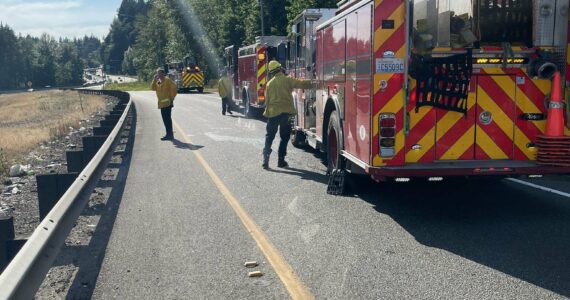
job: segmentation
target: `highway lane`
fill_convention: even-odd
[[[325,169],[316,153],[290,148],[289,169],[277,169],[275,154],[269,171],[261,170],[261,155],[265,123],[240,116],[222,116],[219,100],[215,95],[179,95],[172,115],[179,128],[175,134],[178,140],[202,146],[191,151],[181,149],[175,144],[157,141],[163,133],[152,93],[133,93],[139,118],[131,172],[95,294],[103,297],[131,294],[107,293],[111,283],[124,293],[145,284],[145,293],[160,293],[161,287],[147,287],[157,269],[167,278],[184,278],[183,283],[165,285],[190,298],[225,298],[226,294],[208,293],[208,288],[222,290],[227,285],[242,295],[263,298],[287,298],[287,290],[269,264],[265,265],[270,284],[262,289],[247,289],[252,286],[241,270],[231,268],[239,260],[231,255],[237,252],[245,256],[263,256],[192,152],[197,150],[236,200],[256,223],[306,287],[317,299],[440,298],[486,299],[493,298],[530,298],[551,299],[570,298],[570,199],[508,181],[472,181],[454,180],[437,183],[382,184],[363,187],[357,196],[339,197],[327,195]],[[234,271],[203,277],[195,275],[203,265],[190,263],[196,260],[210,261],[209,256],[215,256],[220,268]],[[535,183],[568,191],[568,177],[541,179]],[[153,252],[139,250],[150,247],[138,244],[141,240],[151,244],[168,240],[154,246],[161,254],[158,262],[151,264],[146,256]],[[156,226],[155,233],[135,233],[143,221],[141,217],[147,218]],[[136,281],[125,279],[121,269],[132,265],[141,274]],[[189,220],[216,219],[216,223],[200,221],[189,227],[174,219],[185,217]],[[191,244],[178,237],[188,234],[204,242]],[[231,236],[227,243],[221,244],[206,236]],[[159,247],[164,245],[177,249],[171,256]],[[156,182],[156,178],[168,178],[177,185]],[[150,209],[142,216],[136,209]],[[184,255],[185,260],[176,260],[177,255]],[[173,292],[165,297],[176,298]]]

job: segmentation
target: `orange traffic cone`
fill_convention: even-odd
[[[544,135],[552,137],[559,137],[564,135],[564,109],[562,101],[561,90],[561,84],[560,73],[558,70],[554,75],[551,92],[551,98],[549,103],[549,107],[547,116],[546,129]]]

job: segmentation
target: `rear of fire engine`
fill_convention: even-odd
[[[205,83],[205,78],[204,73],[197,64],[193,62],[189,56],[186,56],[182,62],[178,62],[173,64],[168,64],[168,72],[175,81],[177,85],[178,91],[182,93],[189,92],[193,90],[202,93],[204,89]]]
[[[262,36],[256,38],[256,42],[251,45],[242,47],[236,50],[235,45],[225,48],[226,68],[229,73],[230,79],[233,85],[233,100],[241,103],[247,116],[255,116],[260,115],[265,106],[264,92],[266,84],[268,80],[268,63],[272,60],[276,60],[283,64],[285,63],[286,53],[286,37],[280,36]]]
[[[564,107],[566,116],[555,120],[562,128],[563,135],[570,135],[568,128],[568,106],[550,99],[551,87],[567,89],[570,70],[568,58],[568,0],[380,0],[354,1],[341,1],[335,17],[318,26],[315,33],[306,31],[300,34],[316,36],[314,43],[316,62],[312,75],[322,83],[314,96],[296,94],[298,111],[294,144],[307,144],[327,152],[328,165],[334,176],[348,172],[366,173],[378,181],[390,180],[405,181],[418,177],[440,180],[447,176],[515,176],[570,173],[569,153],[545,164],[537,160],[539,141],[545,133],[549,109]],[[568,151],[567,138],[556,151]],[[553,80],[555,72],[560,72],[564,80]],[[308,70],[313,66],[301,65]]]

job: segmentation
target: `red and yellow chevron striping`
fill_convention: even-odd
[[[404,116],[404,108],[405,94],[403,88],[404,78],[403,74],[395,73],[381,73],[375,72],[374,77],[374,90],[372,132],[372,166],[401,165],[405,162],[405,155]],[[374,15],[374,29],[373,42],[374,56],[376,60],[383,57],[384,53],[394,52],[394,58],[405,60],[406,39],[405,28],[405,0],[375,0]],[[397,130],[395,146],[395,155],[392,157],[379,157],[379,138],[378,134],[379,128],[379,114],[385,112],[396,113],[396,126]],[[382,28],[383,21],[388,21],[393,22],[393,26]],[[380,88],[380,81],[386,81],[387,85],[385,89]]]
[[[263,93],[265,85],[267,81],[267,68],[266,49],[263,47],[259,47],[257,50],[257,86],[256,90],[257,90],[258,97],[257,97],[260,102],[264,101],[264,93]]]
[[[188,72],[184,74],[183,79],[183,85],[185,88],[192,87],[204,87],[204,76],[203,72]]]

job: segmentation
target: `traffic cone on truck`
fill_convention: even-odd
[[[570,166],[570,136],[564,136],[564,129],[565,125],[564,116],[564,104],[562,98],[560,73],[558,70],[554,75],[552,84],[551,97],[548,108],[546,126],[544,135],[538,136],[536,143],[538,147],[537,160],[537,164],[557,166]]]

